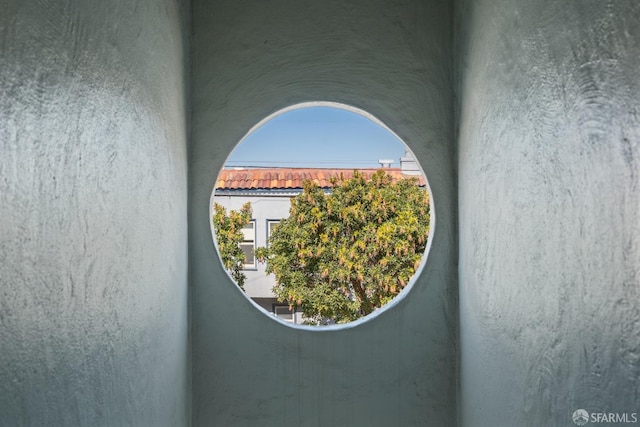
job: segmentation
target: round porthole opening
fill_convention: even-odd
[[[346,324],[373,316],[398,298],[404,297],[425,261],[432,225],[432,203],[425,175],[411,151],[388,127],[366,112],[342,104],[326,103],[306,103],[274,113],[253,127],[230,154],[218,176],[212,195],[211,214],[213,235],[221,261],[232,279],[248,298],[274,318],[289,325],[325,326]]]

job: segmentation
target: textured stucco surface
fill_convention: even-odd
[[[183,15],[176,1],[38,1],[4,0],[0,18],[0,426],[146,426],[185,425],[188,421],[187,292],[187,179]]]
[[[451,6],[446,1],[306,1],[250,2],[196,0],[193,4],[192,55],[193,121],[190,159],[190,261],[192,288],[193,409],[194,425],[247,426],[451,426],[456,424],[456,242],[455,185],[450,47]],[[394,130],[410,147],[425,170],[433,193],[436,221],[432,249],[422,274],[405,299],[372,320],[341,331],[313,331],[294,329],[274,321],[256,309],[227,277],[215,252],[210,230],[209,201],[216,177],[227,155],[250,128],[267,116],[283,108],[305,101],[328,101],[344,103],[368,111]]]
[[[460,2],[457,13],[459,28],[460,123],[459,154],[461,386],[460,403],[462,426],[572,426],[571,415],[579,407],[591,412],[640,412],[640,117],[640,2],[631,1],[584,0],[555,2],[478,0]]]
[[[268,1],[194,0],[192,29],[193,107],[189,199],[187,203],[187,140],[184,12],[176,1],[3,1],[0,24],[0,426],[190,425],[192,392],[194,425],[247,426],[455,426],[528,426],[566,426],[574,409],[621,413],[640,412],[640,83],[640,5],[632,0],[460,0],[454,18],[450,1]],[[320,100],[349,104],[374,114],[406,141],[427,173],[435,208],[433,246],[422,274],[406,297],[374,319],[336,332],[293,329],[266,317],[241,294],[222,269],[211,238],[208,206],[216,175],[228,153],[252,126],[272,113],[295,103]],[[192,341],[187,340],[187,205],[189,209]],[[460,311],[456,304],[457,223],[459,227]],[[456,75],[458,122],[454,123],[452,81]],[[455,75],[450,64],[452,35],[457,41]],[[456,162],[453,128],[458,126]],[[460,319],[460,352],[455,337]]]

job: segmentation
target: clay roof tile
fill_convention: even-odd
[[[324,188],[332,187],[331,178],[342,176],[347,179],[353,177],[353,169],[332,169],[310,168],[270,168],[268,169],[247,169],[243,170],[227,169],[222,170],[216,182],[216,189],[298,189],[302,188],[304,180],[309,179]],[[403,174],[399,168],[389,168],[384,171],[393,176],[394,180],[411,177]],[[368,180],[379,169],[358,169]],[[423,176],[417,176],[420,185],[424,186],[426,182]]]

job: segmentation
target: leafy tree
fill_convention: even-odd
[[[430,207],[427,192],[419,188],[415,178],[393,181],[391,176],[380,169],[368,180],[357,170],[349,180],[343,177],[332,179],[333,189],[329,195],[311,181],[304,182],[303,192],[291,200],[290,215],[276,226],[269,240],[269,247],[257,249],[257,258],[266,263],[266,272],[274,274],[277,282],[273,290],[279,301],[288,303],[291,309],[300,307],[311,323],[319,324],[329,319],[339,323],[346,323],[368,314],[390,301],[405,287],[418,267],[426,246],[430,223]]]
[[[242,228],[250,222],[252,215],[251,203],[245,203],[239,211],[230,210],[228,216],[224,207],[217,203],[214,203],[214,213],[212,219],[220,253],[224,265],[240,288],[244,290],[244,285],[246,277],[242,271],[244,264],[245,256],[239,244],[243,241]]]

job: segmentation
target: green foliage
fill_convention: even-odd
[[[400,180],[394,183],[391,176],[380,169],[368,181],[356,170],[352,179],[334,179],[332,193],[328,194],[310,181],[305,182],[303,192],[291,200],[290,215],[276,226],[269,240],[269,247],[257,249],[258,259],[267,263],[266,271],[275,275],[277,283],[273,290],[279,301],[288,303],[292,309],[300,307],[312,323],[319,324],[328,319],[343,324],[368,314],[393,299],[407,284],[419,265],[426,246],[430,223],[430,207],[427,192],[418,187],[415,178]]]
[[[246,277],[242,271],[244,264],[245,256],[239,244],[243,241],[243,237],[242,228],[250,222],[252,215],[252,211],[250,203],[244,204],[240,211],[236,211],[230,210],[228,216],[224,207],[215,202],[214,207],[214,213],[212,219],[217,240],[219,251],[224,265],[240,288],[244,290],[244,285]]]

